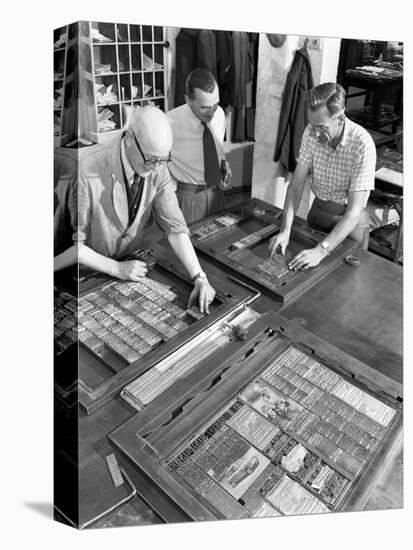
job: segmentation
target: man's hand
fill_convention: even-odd
[[[219,185],[219,187],[223,190],[229,189],[232,185],[232,172],[229,164],[226,160],[225,163],[225,168],[224,177],[220,180]]]
[[[204,278],[205,279],[197,279],[194,284],[194,287],[190,295],[187,308],[190,308],[198,296],[198,303],[200,312],[203,313],[209,314],[209,306],[212,302],[215,296],[215,291],[213,287],[209,284],[208,280]]]
[[[145,262],[137,260],[130,260],[126,261],[118,261],[117,263],[116,270],[114,275],[118,278],[123,280],[136,281],[146,276],[148,270]]]
[[[280,253],[284,255],[289,242],[290,237],[290,233],[287,231],[281,231],[271,239],[268,246],[270,253],[271,257],[276,254]]]
[[[294,257],[288,265],[289,269],[294,270],[305,270],[318,265],[326,256],[326,252],[318,245],[316,247],[309,249],[303,250]]]

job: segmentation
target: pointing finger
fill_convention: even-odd
[[[201,313],[204,313],[204,309],[206,312],[207,304],[207,296],[206,289],[202,286],[199,291],[199,308]]]
[[[189,297],[188,303],[187,305],[187,309],[191,308],[194,301],[197,295],[197,290],[194,288],[191,293]]]

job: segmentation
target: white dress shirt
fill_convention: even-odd
[[[135,172],[134,170],[128,161],[126,155],[124,143],[123,138],[120,143],[121,159],[122,163],[125,173],[125,175],[130,187],[131,187],[134,181]]]
[[[168,163],[168,167],[174,179],[181,182],[196,184],[205,184],[204,173],[203,136],[204,128],[199,120],[193,113],[188,105],[184,104],[166,113],[173,133],[173,145],[171,151],[172,160]],[[219,162],[225,158],[223,147],[223,143],[226,126],[225,113],[219,105],[212,120],[208,125],[214,138],[218,156]]]

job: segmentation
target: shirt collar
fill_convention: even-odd
[[[194,114],[189,106],[190,105],[185,104],[188,114],[188,118],[193,129],[194,130],[198,129],[198,128],[202,127],[202,123],[201,122]]]
[[[351,126],[350,120],[346,117],[345,116],[344,128],[341,140],[339,142],[337,145],[337,149],[339,147],[345,147],[350,129],[350,124]]]
[[[125,153],[124,139],[121,139],[121,159],[126,177],[129,184],[132,181],[135,175],[135,172],[127,159],[126,152]]]

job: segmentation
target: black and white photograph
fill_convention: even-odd
[[[256,512],[242,496],[272,460],[285,473],[268,500],[276,516],[402,508],[402,449],[403,111],[403,42],[159,26],[154,24],[78,21],[54,30],[54,229],[55,417],[55,520],[83,529],[149,523],[252,518]],[[264,447],[256,438],[220,430],[222,421],[247,404],[278,429]],[[290,477],[304,462],[307,449],[327,467],[330,491],[316,492],[305,477]],[[205,352],[199,353],[201,337],[222,326],[230,326],[229,338],[218,345],[212,337]],[[303,456],[276,459],[291,436]],[[254,322],[240,330],[237,318],[247,309],[257,313]],[[346,494],[332,500],[337,475],[343,476]],[[387,486],[391,469],[399,471],[399,485]],[[271,383],[256,377],[271,368]],[[81,482],[78,496],[71,486],[77,475]],[[183,345],[190,358],[179,368]],[[202,489],[190,479],[202,477]]]
[[[254,531],[264,545],[311,540],[319,548],[352,544],[357,548],[391,540],[403,548],[408,498],[408,396],[407,278],[404,180],[407,173],[409,42],[396,7],[379,3],[357,14],[355,4],[315,5],[306,27],[301,7],[276,5],[224,6],[187,4],[177,0],[176,8],[117,6],[104,2],[47,15],[38,26],[47,66],[35,82],[26,81],[23,90],[38,95],[38,84],[49,97],[48,132],[36,122],[44,104],[32,102],[36,117],[21,126],[21,136],[29,129],[48,169],[41,178],[31,155],[13,155],[13,165],[41,182],[42,191],[18,194],[23,207],[30,202],[21,255],[27,248],[26,275],[16,273],[19,317],[11,317],[10,325],[28,324],[14,344],[16,377],[13,392],[25,406],[26,450],[15,459],[36,477],[37,460],[46,465],[51,495],[46,499],[21,480],[24,516],[33,515],[63,541],[64,549],[82,543],[103,548],[139,542],[162,548],[177,538],[206,548],[244,545],[250,548]],[[49,217],[47,249],[41,251],[42,233],[35,220]],[[47,356],[42,360],[37,332],[43,321]],[[327,23],[344,12],[347,20],[330,31]],[[43,263],[47,296],[35,281]],[[33,406],[22,394],[22,386],[32,387]],[[47,368],[50,384],[38,394],[35,382],[43,386]],[[15,109],[24,109],[16,94]]]

